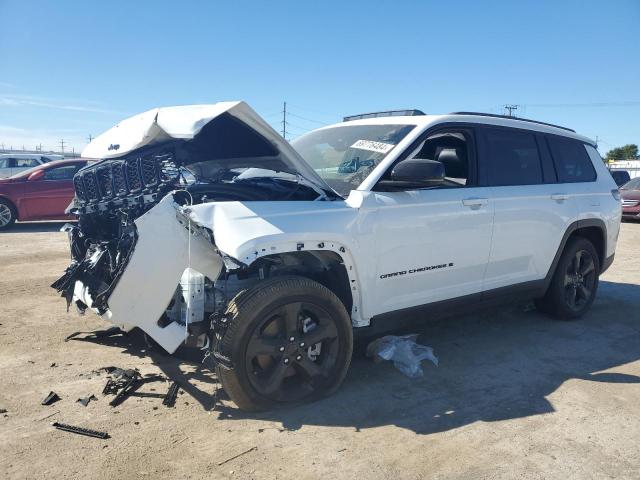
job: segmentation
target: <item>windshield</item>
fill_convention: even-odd
[[[411,125],[397,125],[346,125],[313,131],[291,142],[292,146],[296,149],[306,162],[310,164],[323,180],[337,192],[344,197],[348,196],[350,191],[357,188],[371,172],[389,153],[415,126]]]

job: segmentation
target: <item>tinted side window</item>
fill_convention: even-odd
[[[542,168],[538,149],[534,134],[530,133],[504,129],[482,128],[480,132],[484,139],[486,161],[488,168],[488,180],[490,185],[498,186],[539,184],[543,183]]]
[[[548,142],[557,172],[559,182],[564,183],[586,182],[595,181],[596,177],[596,173],[584,145],[580,142],[574,140],[553,136],[547,136]]]
[[[9,159],[7,158],[4,158],[0,159],[0,168],[9,168]]]

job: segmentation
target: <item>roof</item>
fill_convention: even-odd
[[[515,118],[496,116],[488,116],[484,114],[465,113],[463,114],[427,115],[411,116],[399,116],[379,117],[354,120],[334,124],[321,128],[328,128],[340,126],[367,125],[400,124],[414,125],[424,128],[441,123],[475,123],[524,129],[539,132],[563,136],[572,138],[595,146],[595,141],[565,128],[542,123]]]

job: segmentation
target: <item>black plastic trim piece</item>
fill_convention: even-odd
[[[615,253],[610,256],[606,258],[602,265],[601,264],[600,274],[604,273],[612,264],[614,260],[615,254]]]
[[[564,234],[550,268],[544,280],[545,282],[545,292],[551,282],[554,272],[570,236],[579,229],[591,227],[596,227],[602,230],[603,242],[602,251],[598,252],[601,265],[606,262],[605,257],[607,249],[607,245],[606,224],[600,219],[587,219],[576,221],[569,225]],[[600,273],[604,270],[601,269]]]

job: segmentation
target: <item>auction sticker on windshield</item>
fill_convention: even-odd
[[[387,143],[361,139],[355,142],[350,148],[366,150],[385,154],[389,152],[395,145]]]

